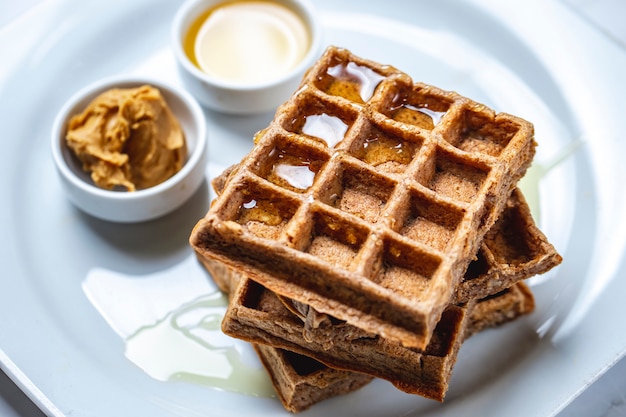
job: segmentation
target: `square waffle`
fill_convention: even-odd
[[[275,369],[266,363],[269,372],[286,373],[285,367],[296,366],[293,361],[300,360],[312,367],[316,362],[307,362],[312,359],[337,371],[350,371],[385,379],[403,391],[442,401],[446,392],[458,350],[465,338],[485,328],[500,325],[534,310],[534,301],[531,291],[521,282],[500,293],[462,306],[451,305],[445,310],[425,351],[407,348],[328,317],[326,323],[305,329],[305,317],[286,304],[285,300],[253,281],[243,277],[235,271],[212,260],[200,259],[221,289],[230,289],[231,300],[221,326],[225,333],[263,347],[261,351],[271,348],[292,352],[287,354],[273,353],[273,361],[281,354],[283,363]],[[296,380],[297,370],[290,374],[292,383]],[[291,393],[293,389],[280,386],[276,388]],[[314,381],[320,382],[317,377],[312,377]]]
[[[479,282],[491,291],[497,288],[503,289],[507,282],[513,282],[545,271],[560,262],[560,257],[533,222],[528,207],[520,191],[516,189],[509,199],[501,217],[485,239],[477,257],[472,263],[462,282],[472,281],[474,289]],[[258,354],[268,371],[285,408],[292,411],[299,411],[323,399],[358,389],[367,382],[365,374],[331,368],[306,355],[314,355],[310,351],[304,350],[305,354],[297,353],[263,344],[253,343]],[[499,325],[531,311],[534,307],[532,295],[525,286],[520,284],[495,295],[479,300],[472,309],[469,323],[465,331],[465,338],[487,327]],[[354,327],[348,335],[345,326],[342,332],[334,334],[331,327],[320,340],[320,330],[311,332],[310,328],[319,328],[326,318],[317,316],[312,309],[307,310],[282,296],[275,296],[282,304],[279,310],[288,310],[301,319],[303,325],[301,337],[310,340],[316,338],[326,346],[331,346],[337,336],[352,339],[369,336]],[[198,257],[221,290],[231,295],[235,294],[236,283],[240,280],[240,274],[223,264],[198,255]],[[441,367],[430,367],[429,380],[437,380],[437,371],[440,382],[435,389],[429,391],[431,396],[439,389],[439,395],[443,396],[451,370]],[[217,194],[221,194],[235,166],[231,167],[213,180],[212,184]],[[447,334],[452,343],[461,343],[456,340],[460,335]],[[425,362],[445,364],[445,360],[437,362],[428,357]],[[419,384],[412,392],[425,393]],[[231,319],[226,319],[224,324],[228,326]],[[310,316],[317,324],[310,324]],[[275,319],[268,317],[270,323]],[[251,340],[247,335],[242,338]],[[457,294],[463,293],[458,289]]]
[[[205,217],[195,227],[189,241],[200,254],[225,263],[277,293],[405,346],[426,349],[436,326],[488,230],[494,225],[515,185],[529,166],[535,151],[533,125],[522,119],[492,110],[458,94],[416,82],[397,69],[360,58],[343,49],[330,47],[305,76],[300,88],[278,110],[271,124],[256,136],[254,149],[244,158]]]

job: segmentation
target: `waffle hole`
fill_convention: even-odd
[[[485,154],[494,157],[498,157],[507,146],[520,128],[518,124],[511,120],[504,117],[491,117],[486,114],[467,109],[465,110],[462,125],[458,130],[458,134],[447,139],[448,141],[458,148],[466,152]]]
[[[378,171],[388,174],[401,174],[405,172],[407,167],[414,158],[423,142],[422,138],[416,137],[407,138],[400,136],[400,132],[395,132],[381,129],[374,125],[370,124],[364,130],[360,138],[353,143],[349,153],[371,166]]]
[[[437,325],[429,344],[425,352],[428,355],[443,357],[449,356],[454,347],[454,341],[456,336],[459,331],[459,326],[463,319],[463,311],[457,306],[450,306],[443,312],[440,320]]]
[[[260,284],[248,278],[243,285],[245,286],[234,303],[238,304],[247,309],[255,311],[253,315],[262,320],[271,318],[275,319],[278,316],[281,321],[286,320],[292,321],[297,325],[302,321],[284,308],[281,301],[274,292],[268,290]]]
[[[301,134],[331,149],[335,148],[338,144],[342,142],[350,127],[354,122],[356,118],[356,114],[348,109],[308,96],[308,99],[303,100],[303,107],[297,105],[295,111],[290,117],[286,117],[283,123],[283,128],[290,132]]]
[[[533,229],[527,222],[527,218],[520,210],[519,205],[517,208],[504,210],[499,218],[494,225],[485,236],[484,241],[491,251],[497,263],[513,266],[517,266],[522,265],[538,257],[543,251],[543,246],[538,242],[542,242],[531,232]]]
[[[308,147],[284,140],[278,140],[276,145],[268,154],[266,158],[262,158],[267,162],[259,169],[258,175],[279,186],[298,193],[306,192],[313,184],[318,173],[327,161],[327,156],[314,148]]]
[[[260,189],[258,185],[243,189],[242,192],[242,200],[237,213],[236,221],[240,224],[248,231],[258,237],[275,240],[279,238],[289,221],[293,216],[297,208],[297,202],[270,189]]]
[[[295,353],[290,351],[279,349],[278,351],[286,363],[288,363],[292,368],[294,372],[301,376],[308,376],[324,370],[328,369],[326,366],[316,360],[306,356]]]
[[[385,207],[389,199],[394,187],[394,183],[384,177],[379,176],[372,172],[363,170],[356,167],[348,166],[344,165],[320,197],[322,201],[345,212],[349,213],[371,223],[376,223],[382,215]]]
[[[244,289],[242,292],[238,301],[242,306],[255,310],[261,310],[261,300],[267,295],[267,290],[259,284],[251,280],[247,280]]]
[[[476,258],[471,261],[465,274],[463,279],[466,281],[470,281],[484,276],[489,273],[491,266],[483,249],[481,248],[478,252]]]
[[[351,262],[357,255],[367,236],[367,230],[346,222],[324,213],[315,212],[313,216],[312,229],[310,235],[310,239],[304,250],[304,251],[338,267],[348,269]]]
[[[316,81],[316,87],[327,94],[341,97],[359,104],[363,104],[371,99],[379,85],[386,77],[367,66],[351,61],[344,60],[339,57],[334,57],[333,62],[329,65],[327,70],[318,77]]]
[[[437,269],[441,260],[435,256],[399,241],[389,239],[385,242],[382,260],[382,267],[379,273],[375,275],[373,280],[378,284],[386,288],[399,292],[404,296],[408,297],[415,300],[421,300],[428,296],[429,289],[431,285],[430,279]]]
[[[445,250],[448,243],[452,238],[463,216],[463,212],[456,207],[435,202],[418,193],[413,193],[410,198],[405,217],[400,233],[405,236],[413,240],[418,241],[435,249],[441,251]]]
[[[440,149],[436,153],[435,167],[434,172],[427,187],[440,194],[458,201],[469,203],[478,195],[483,184],[489,173],[489,167],[477,162],[473,162],[469,159],[463,160]]]
[[[426,130],[432,130],[437,126],[450,107],[451,101],[441,96],[441,94],[434,94],[428,90],[430,89],[420,85],[414,86],[406,86],[400,89],[393,98],[389,107],[384,113],[393,119],[401,123],[413,125]]]

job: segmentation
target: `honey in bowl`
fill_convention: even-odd
[[[194,65],[208,75],[226,82],[241,85],[261,84],[281,76],[297,66],[307,54],[311,43],[310,30],[302,17],[293,10],[281,3],[269,0],[238,0],[218,4],[202,13],[193,21],[184,39],[184,51]]]

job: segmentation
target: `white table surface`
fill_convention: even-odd
[[[557,417],[611,417],[626,416],[626,357],[610,369],[593,384],[584,391],[569,405]],[[626,25],[624,25],[624,16],[626,16],[626,0],[562,0],[582,15],[608,37],[626,49]],[[0,417],[36,417],[44,415],[14,383],[7,375],[0,371]],[[27,11],[36,4],[43,0],[0,0],[0,28],[7,24]]]

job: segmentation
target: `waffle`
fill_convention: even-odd
[[[520,189],[516,187],[509,198],[499,218],[486,235],[475,257],[471,262],[462,280],[457,286],[451,304],[461,304],[473,299],[481,299],[501,292],[522,280],[547,272],[562,262],[562,258],[541,230],[536,226],[529,207]],[[212,185],[217,195],[221,194],[231,174],[237,167],[232,166],[213,179]],[[228,288],[222,288],[224,292],[229,293]],[[223,275],[219,270],[217,275]]]
[[[372,381],[373,377],[364,374],[331,368],[309,357],[285,350],[259,344],[253,344],[255,350],[269,374],[278,396],[285,409],[294,412],[300,412],[323,400],[355,391]]]
[[[544,234],[537,226],[534,221],[528,205],[520,189],[516,188],[507,201],[501,215],[491,229],[487,232],[474,260],[470,264],[456,290],[452,302],[456,304],[466,302],[471,299],[481,299],[498,293],[518,282],[534,276],[545,273],[561,263],[563,259]]]
[[[317,354],[308,349],[306,343],[292,351],[266,344],[270,343],[280,346],[288,346],[293,349],[293,345],[287,344],[271,334],[262,336],[251,327],[245,326],[247,335],[242,338],[252,341],[258,355],[269,374],[280,399],[286,409],[293,412],[299,412],[325,399],[357,390],[373,379],[372,375],[362,373],[362,367],[358,365],[348,364],[347,369],[358,369],[358,372],[330,367],[337,366],[337,360],[331,360],[331,366],[314,359]],[[463,335],[464,340],[486,328],[499,326],[531,312],[534,308],[534,299],[529,289],[521,282],[497,294],[477,301],[473,307]],[[421,377],[412,377],[413,381],[423,379],[429,382],[412,383],[418,388],[407,391],[442,400],[445,393],[452,370],[451,365],[448,369],[445,365],[455,361],[458,346],[446,351],[440,347],[449,344],[460,344],[460,333],[453,334],[440,332],[435,338],[440,341],[438,346],[429,347],[429,354],[421,354],[420,366],[425,370]],[[241,280],[241,276],[231,269],[217,262],[199,257],[201,261],[209,272],[220,289],[236,299],[230,303],[237,304],[240,296],[236,290]],[[271,323],[278,328],[288,328],[286,321],[292,323],[293,316],[282,300],[278,302],[270,296],[270,301],[260,302],[257,308],[246,312],[249,317],[255,314],[268,314],[261,319],[266,323]],[[416,352],[407,359],[407,363],[397,365],[404,369],[413,369],[416,365],[410,361],[420,354]],[[396,379],[390,380],[406,391],[407,386]],[[298,329],[289,333],[294,340],[299,340]],[[231,317],[227,314],[225,325],[230,326]],[[437,353],[447,355],[447,358],[436,357]],[[424,386],[435,383],[435,388]],[[399,347],[400,351],[413,351]],[[375,376],[382,375],[377,370]],[[382,367],[388,366],[386,360]],[[440,330],[446,327],[438,326]]]
[[[323,400],[357,390],[370,382],[374,377],[366,374],[331,368],[313,358],[297,353],[267,345],[252,343],[253,347],[258,356],[269,375],[276,392],[285,409],[294,413],[302,411]],[[198,257],[199,260],[211,275],[220,290],[231,298],[235,293],[236,286],[239,281],[239,275],[235,273],[229,268],[217,262]]]
[[[417,82],[395,68],[360,58],[343,49],[330,47],[304,77],[300,88],[278,110],[270,125],[256,136],[254,147],[231,176],[225,188],[193,230],[189,243],[203,256],[223,262],[275,292],[358,327],[410,347],[424,349],[484,237],[496,221],[517,181],[523,176],[535,153],[533,126],[525,120],[492,110],[461,95]]]
[[[374,378],[366,374],[331,368],[308,356],[263,344],[252,344],[269,374],[279,397],[284,407],[291,412],[300,412],[323,400],[357,390],[370,382]],[[465,339],[489,327],[496,327],[513,320],[522,315],[530,312],[534,307],[533,295],[524,284],[516,284],[513,288],[505,290],[501,293],[478,302],[472,310],[469,322],[465,331]]]
[[[349,371],[385,379],[404,392],[415,394],[440,401],[444,398],[459,348],[465,338],[485,328],[499,325],[528,313],[535,308],[532,294],[522,282],[496,295],[461,306],[449,305],[436,328],[430,343],[424,351],[405,347],[372,334],[368,334],[344,322],[333,320],[309,329],[309,337],[302,337],[306,332],[304,317],[286,306],[285,301],[259,284],[214,261],[203,259],[202,261],[220,288],[230,288],[231,301],[221,325],[226,334],[260,345],[291,352],[290,361],[297,360],[296,354],[313,359],[338,372]],[[284,363],[275,370],[266,364],[269,372],[285,372],[282,367],[297,365]],[[293,388],[282,387],[279,383],[276,390],[291,393]]]

